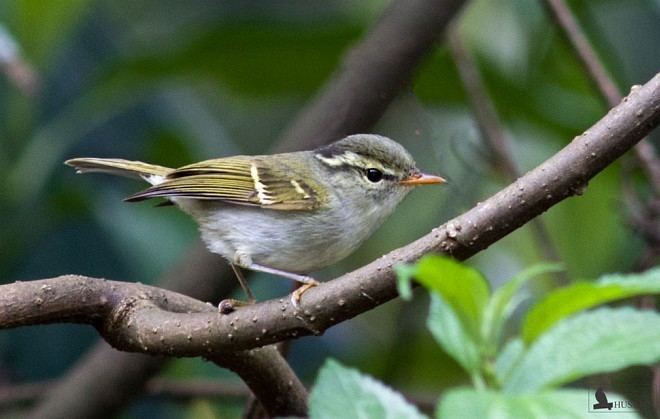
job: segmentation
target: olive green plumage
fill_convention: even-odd
[[[430,183],[442,183],[442,177],[421,174],[409,153],[399,144],[385,137],[369,134],[360,134],[350,136],[324,147],[314,150],[270,155],[225,157],[198,162],[175,169],[139,162],[119,159],[77,158],[66,161],[68,165],[75,167],[78,173],[99,172],[142,178],[153,186],[126,198],[127,202],[159,197],[167,199],[191,215],[199,224],[203,239],[211,251],[222,255],[234,264],[245,268],[273,273],[313,285],[317,282],[303,274],[325,267],[348,255],[371,234],[391,213],[413,186]]]

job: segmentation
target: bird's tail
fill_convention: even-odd
[[[153,185],[161,183],[164,179],[173,169],[161,166],[145,163],[138,161],[132,161],[120,159],[92,158],[76,158],[65,161],[65,164],[75,168],[77,173],[100,172],[143,179]]]

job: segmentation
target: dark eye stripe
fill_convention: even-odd
[[[352,171],[357,171],[362,174],[364,174],[368,168],[360,167],[350,164],[344,163],[333,167],[333,170]],[[400,180],[400,176],[395,175],[387,173],[382,173],[381,171],[382,175],[382,179],[392,181]]]

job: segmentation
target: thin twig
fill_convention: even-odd
[[[619,90],[595,52],[587,38],[582,31],[570,8],[564,0],[545,0],[547,8],[561,30],[568,40],[574,52],[607,104],[612,107],[621,100],[621,95]],[[655,198],[660,197],[660,161],[657,156],[653,144],[647,139],[642,139],[633,149],[638,162],[651,183]],[[647,248],[637,264],[641,266],[651,263],[656,258],[660,248],[647,239]],[[660,406],[660,392],[654,391],[652,395],[654,406]],[[657,221],[657,217],[653,217],[651,228],[657,235],[660,231]],[[654,368],[654,389],[657,390],[656,384],[660,381],[658,368]]]
[[[598,91],[603,97],[609,107],[615,107],[620,101],[623,96],[594,50],[589,41],[581,29],[570,8],[564,0],[544,0],[547,7],[558,26],[566,37],[575,54],[595,85]],[[643,139],[634,148],[635,155],[640,165],[644,170],[654,189],[656,196],[660,196],[660,162],[653,146],[647,139]]]
[[[486,142],[489,149],[493,164],[512,181],[518,179],[522,174],[513,157],[510,141],[504,132],[494,104],[489,95],[478,70],[477,66],[472,57],[465,47],[461,39],[458,27],[454,25],[448,32],[449,46],[471,106],[482,137]],[[543,221],[539,217],[529,223],[539,248],[545,259],[549,261],[561,261],[560,256]],[[559,284],[569,282],[564,272],[553,275]]]
[[[53,385],[54,381],[51,380],[37,382],[17,384],[11,383],[5,383],[0,386],[0,413],[4,409],[8,409],[20,404],[29,403],[43,396],[43,394],[47,392],[48,388]]]
[[[634,187],[628,177],[624,177],[621,188],[623,200],[627,208],[628,218],[628,222],[633,229],[642,237],[651,249],[656,249],[660,248],[660,229],[657,223],[659,208],[644,205],[637,194]],[[655,265],[639,266],[643,270],[649,269]]]

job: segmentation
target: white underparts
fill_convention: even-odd
[[[158,185],[164,182],[165,178],[165,177],[161,175],[149,174],[142,174],[141,177],[146,181],[152,185]]]

